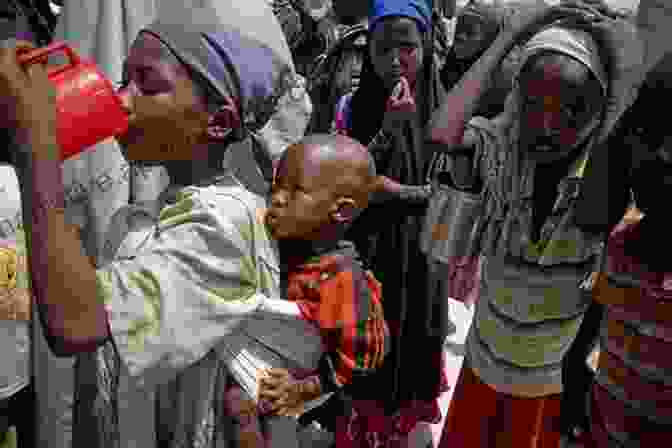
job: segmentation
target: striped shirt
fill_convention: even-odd
[[[476,163],[477,175],[484,181],[486,213],[493,221],[483,238],[497,238],[496,225],[507,209],[517,217],[511,229],[506,252],[487,253],[483,266],[481,296],[476,306],[474,322],[467,339],[467,354],[470,364],[481,380],[499,392],[522,397],[541,397],[562,392],[561,361],[576,336],[584,314],[591,300],[590,293],[581,288],[597,261],[601,248],[600,238],[586,235],[573,225],[576,199],[579,194],[585,158],[579,158],[559,184],[557,197],[551,213],[542,226],[539,241],[532,241],[532,207],[534,166],[528,163],[517,178],[521,186],[520,201],[507,200],[507,191],[492,189],[511,168],[512,160],[507,131],[495,121],[478,117],[469,122],[469,130],[477,134]],[[487,209],[494,205],[502,208],[499,212]]]
[[[591,413],[593,417],[592,432],[600,446],[657,446],[672,435],[672,317],[672,273],[650,273],[633,257],[626,255],[624,248],[627,243],[637,242],[639,223],[621,224],[613,233],[608,244],[604,271],[599,278],[594,291],[594,299],[606,306],[606,314],[601,327],[601,352],[591,405]]]

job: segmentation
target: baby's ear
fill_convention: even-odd
[[[353,221],[357,217],[359,210],[356,201],[351,198],[343,197],[337,199],[332,209],[331,216],[334,221],[340,224],[347,224]]]
[[[208,122],[208,134],[211,139],[218,140],[224,139],[233,131],[239,130],[242,126],[242,121],[234,100],[229,97],[227,97],[222,105],[219,106],[215,112],[211,113]]]

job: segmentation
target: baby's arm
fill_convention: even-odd
[[[322,396],[325,392],[325,388],[319,375],[315,375],[302,379],[296,379],[287,369],[268,369],[266,377],[262,378],[260,382],[260,396],[266,403],[263,404],[269,408],[263,410],[280,415],[300,416],[303,413],[305,404]]]

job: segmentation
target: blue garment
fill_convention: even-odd
[[[398,16],[411,18],[416,20],[422,32],[426,32],[430,29],[432,13],[429,2],[432,0],[372,0],[369,16],[369,24],[371,31],[375,26],[375,24],[385,17]]]

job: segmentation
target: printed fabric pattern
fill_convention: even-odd
[[[389,349],[389,331],[384,319],[382,304],[382,286],[369,271],[364,271],[346,251],[353,249],[349,248],[309,259],[306,263],[298,266],[288,274],[287,287],[288,300],[297,301],[302,313],[306,319],[317,324],[320,329],[327,350],[334,355],[333,381],[337,387],[350,383],[354,375],[367,373],[381,367],[384,358]]]

